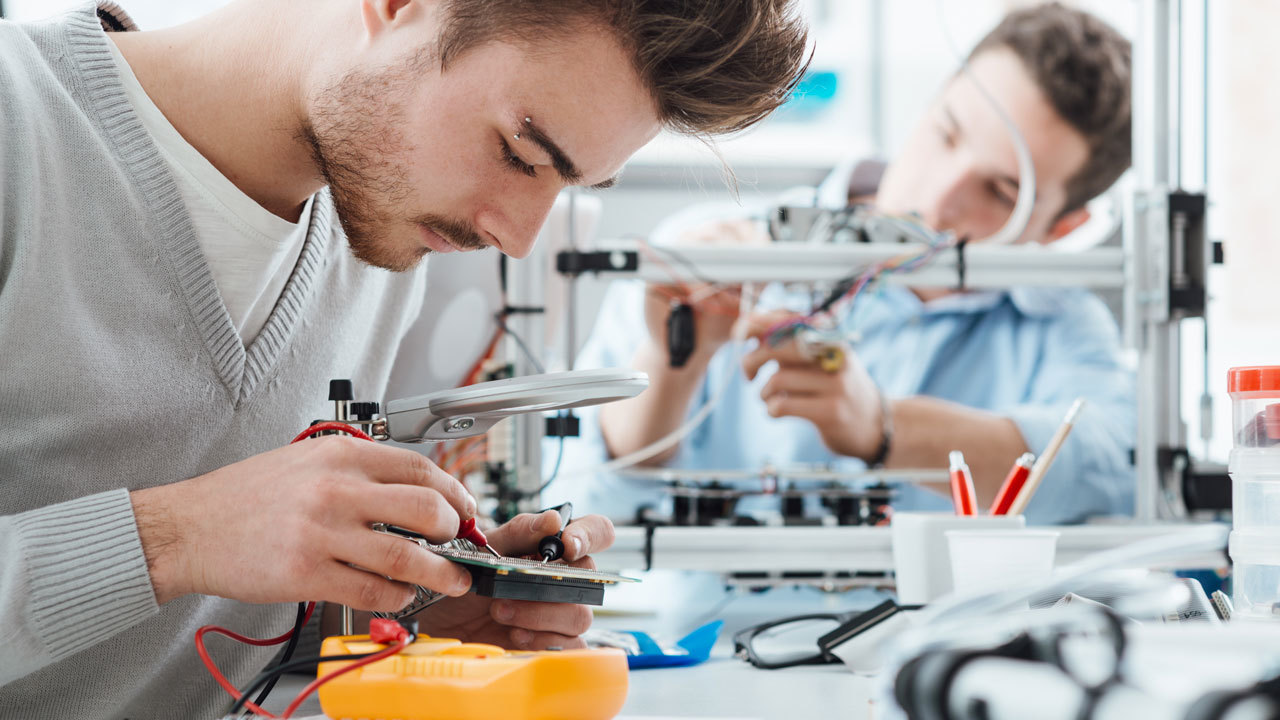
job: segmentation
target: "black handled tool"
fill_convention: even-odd
[[[562,538],[562,533],[571,520],[573,508],[571,503],[567,502],[550,509],[556,511],[560,517],[560,528],[555,534],[547,536],[541,539],[538,546],[539,555],[541,555],[543,564],[563,558],[565,548]]]

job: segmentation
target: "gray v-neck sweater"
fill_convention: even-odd
[[[127,101],[104,32],[134,29],[119,7],[105,2],[41,24],[0,23],[0,715],[27,718],[215,718],[226,699],[199,662],[192,639],[196,627],[215,623],[255,637],[277,635],[292,625],[293,605],[251,605],[219,598],[190,596],[157,607],[127,491],[180,481],[285,444],[312,419],[328,416],[327,380],[350,376],[362,397],[381,397],[399,341],[421,302],[424,272],[395,274],[365,266],[351,256],[327,193],[316,196],[304,250],[268,322],[251,346],[245,349],[221,301],[169,168]],[[215,640],[211,651],[232,682],[245,683],[272,657],[275,648],[255,649]]]

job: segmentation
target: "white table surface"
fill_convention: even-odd
[[[721,720],[816,720],[820,718],[847,718],[858,720],[872,717],[873,681],[852,674],[840,665],[806,666],[777,670],[760,670],[732,656],[732,634],[740,628],[771,619],[812,612],[845,611],[874,605],[876,597],[866,590],[843,593],[826,593],[810,588],[780,588],[761,593],[739,591],[728,597],[714,577],[675,573],[646,578],[646,582],[613,603],[607,596],[605,606],[628,611],[660,595],[668,612],[652,615],[601,613],[596,620],[597,628],[643,630],[672,640],[713,617],[727,622],[709,662],[692,667],[638,670],[630,673],[630,691],[619,719],[717,718]],[[269,711],[281,711],[310,678],[296,675],[283,678],[266,704]],[[318,701],[314,696],[305,702],[296,717],[324,720]]]

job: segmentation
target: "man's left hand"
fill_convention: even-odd
[[[586,647],[579,636],[591,626],[592,614],[588,607],[576,604],[496,599],[469,594],[462,597],[442,600],[418,615],[421,631],[432,636],[457,638],[466,642],[488,643],[511,649],[536,650],[557,647],[568,649]],[[560,517],[554,510],[536,514],[522,514],[486,535],[495,550],[506,556],[518,557],[536,553],[539,540],[560,530]],[[576,519],[567,526],[561,536],[565,546],[563,561],[574,567],[595,568],[589,553],[606,549],[613,543],[615,535],[611,521],[601,516],[592,515]]]
[[[882,406],[878,389],[851,348],[843,348],[843,363],[833,371],[823,369],[818,358],[806,353],[793,338],[772,347],[764,336],[772,328],[798,316],[785,310],[752,315],[746,319],[748,335],[759,339],[759,346],[743,358],[743,366],[748,378],[753,380],[766,363],[773,361],[779,366],[760,394],[772,417],[793,416],[803,418],[813,423],[827,448],[838,454],[869,460],[878,453],[883,437]]]

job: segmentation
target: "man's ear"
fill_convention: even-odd
[[[1091,218],[1090,212],[1085,208],[1080,208],[1064,214],[1053,224],[1046,236],[1045,244],[1061,239],[1081,226]]]
[[[403,20],[401,14],[409,10],[414,0],[361,0],[361,13],[365,28],[370,37],[376,36],[389,27],[396,23],[398,19]]]

